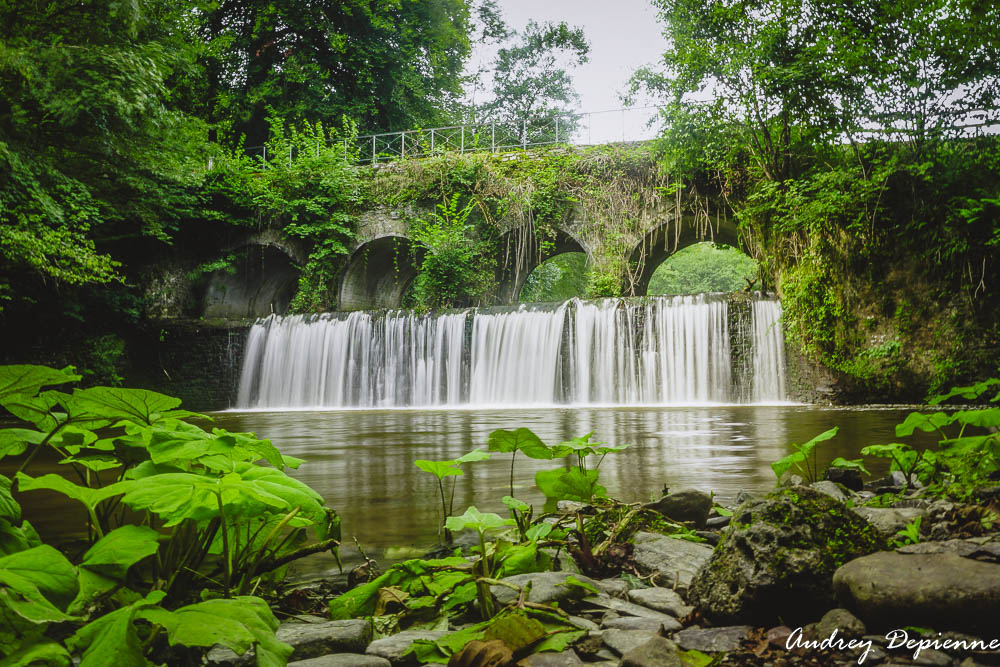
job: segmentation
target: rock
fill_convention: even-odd
[[[678,653],[677,644],[665,638],[657,636],[652,638],[643,644],[634,648],[623,655],[619,667],[683,667],[684,663]]]
[[[836,483],[828,480],[812,483],[810,487],[822,493],[823,493],[840,502],[846,502],[849,498]]]
[[[830,637],[836,631],[838,637],[849,639],[862,637],[866,631],[865,625],[856,617],[847,610],[838,608],[826,613],[816,626],[816,634],[821,640]]]
[[[539,551],[548,555],[552,562],[551,570],[565,572],[577,575],[581,574],[581,570],[572,556],[568,554],[565,550],[559,550],[550,547],[546,547],[539,550]],[[466,531],[470,533],[475,531]]]
[[[606,629],[639,630],[656,633],[665,632],[670,632],[678,630],[683,626],[677,621],[672,619],[666,620],[633,616],[616,616],[607,618],[602,624],[602,627]]]
[[[653,638],[659,636],[658,632],[652,632],[643,630],[608,629],[603,631],[602,637],[605,645],[618,655],[622,655],[642,645]]]
[[[518,667],[575,667],[585,664],[571,647],[561,652],[546,652],[533,654],[518,662]]]
[[[943,652],[932,649],[925,649],[920,651],[918,658],[913,663],[917,665],[925,665],[935,667],[949,667],[953,664],[951,658]]]
[[[578,628],[590,631],[591,630],[598,630],[599,628],[598,624],[591,620],[580,616],[569,616],[568,621]]]
[[[623,580],[619,578],[600,579],[597,583],[597,587],[601,592],[613,597],[622,598],[626,598],[629,588],[628,584]]]
[[[842,485],[848,489],[857,492],[861,491],[864,485],[861,473],[859,470],[851,468],[833,467],[828,467],[824,475],[824,479]]]
[[[1000,562],[1000,542],[980,543],[974,540],[952,539],[943,541],[931,541],[903,546],[897,549],[898,553],[915,554],[944,553],[953,553],[963,557],[992,562]]]
[[[627,598],[634,603],[668,614],[677,618],[682,618],[690,613],[693,608],[685,603],[679,594],[672,590],[660,587],[630,590]]]
[[[371,640],[372,633],[371,624],[363,619],[327,621],[322,623],[282,623],[276,632],[277,639],[293,646],[292,660],[302,660],[334,653],[363,653]],[[253,648],[240,656],[227,648],[218,647],[212,649],[206,657],[208,665],[233,666],[256,664]]]
[[[675,633],[674,638],[678,645],[685,650],[696,650],[704,652],[731,652],[741,649],[741,643],[752,629],[750,626],[730,626],[726,627],[702,628],[689,628]]]
[[[801,476],[790,471],[786,471],[779,479],[779,486],[783,487],[792,487],[804,485],[804,480]]]
[[[287,667],[391,667],[391,663],[387,660],[381,657],[351,653],[339,653],[298,661],[288,663]]]
[[[696,530],[694,534],[706,541],[705,543],[714,547],[718,544],[721,539],[720,533],[718,533],[706,530]]]
[[[731,516],[718,516],[716,517],[710,517],[707,521],[706,526],[709,528],[723,528],[729,524],[731,520]]]
[[[585,598],[583,602],[599,609],[609,610],[619,614],[656,620],[667,625],[676,624],[676,619],[671,615],[623,600],[602,595]]]
[[[745,491],[741,491],[737,493],[735,500],[736,505],[740,505],[747,502],[753,500],[753,496],[749,492]]]
[[[374,641],[369,645],[365,653],[386,659],[394,665],[417,664],[412,655],[404,657],[412,642],[418,639],[435,640],[445,635],[445,631],[415,630],[408,630]]]
[[[817,617],[833,606],[834,600],[830,577],[839,566],[854,558],[880,550],[886,546],[884,537],[871,525],[844,505],[810,487],[778,490],[762,499],[743,505],[738,509],[724,538],[691,585],[686,598],[710,619],[719,623],[746,621],[767,624],[782,618]]]
[[[691,523],[697,528],[704,528],[712,507],[712,499],[710,495],[701,491],[693,489],[684,489],[665,496],[653,503],[648,504],[644,507],[657,511],[675,522]]]
[[[887,536],[893,536],[913,521],[916,517],[925,515],[925,511],[915,508],[877,508],[860,506],[853,509],[857,514],[863,517]]]
[[[868,624],[894,628],[916,625],[942,630],[949,629],[966,631],[987,630],[996,633],[996,618],[1000,617],[1000,565],[961,557],[951,553],[909,554],[882,552],[851,561],[836,571],[833,582],[837,598]]]
[[[566,601],[579,600],[593,593],[582,587],[565,583],[567,578],[571,576],[582,582],[597,588],[599,582],[583,575],[560,572],[539,572],[516,575],[504,578],[504,581],[524,588],[530,581],[531,589],[527,597],[527,601],[542,604],[558,603],[561,607]],[[502,586],[495,585],[490,588],[494,596],[503,605],[509,604],[517,600],[519,594],[515,590]]]
[[[712,554],[712,547],[703,544],[652,533],[640,532],[634,536],[634,545],[633,560],[644,572],[655,574],[654,582],[669,587],[687,588],[701,567],[708,561]]]

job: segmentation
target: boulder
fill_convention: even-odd
[[[846,502],[848,499],[848,495],[834,482],[828,480],[824,480],[810,485],[812,488],[823,493],[840,502]]]
[[[738,651],[741,647],[741,643],[748,635],[752,628],[748,626],[728,626],[726,627],[702,628],[693,627],[675,633],[674,638],[680,647],[686,650],[695,650],[709,653]]]
[[[848,489],[856,492],[863,490],[864,484],[860,470],[852,468],[828,467],[824,475],[824,479],[842,485]]]
[[[558,603],[561,607],[566,601],[578,600],[592,594],[586,588],[566,583],[567,578],[572,577],[599,590],[599,582],[583,575],[564,572],[535,572],[505,577],[503,581],[510,583],[523,588],[530,583],[531,587],[527,597],[527,601],[542,604],[549,604]],[[495,598],[503,605],[509,604],[517,600],[519,592],[505,586],[493,585],[491,590]]]
[[[639,532],[634,537],[633,561],[646,573],[655,575],[654,582],[670,588],[676,587],[686,589],[702,566],[708,561],[712,554],[712,547],[704,544],[653,533]]]
[[[850,561],[834,573],[833,582],[837,597],[847,607],[855,611],[866,624],[882,628],[900,628],[908,626],[923,626],[941,630],[950,629],[974,632],[980,630],[996,633],[996,619],[1000,617],[1000,564],[977,561],[950,553],[906,554],[883,552]]]
[[[693,524],[697,528],[704,528],[712,507],[712,499],[710,495],[701,491],[693,489],[684,489],[665,496],[653,503],[648,504],[644,507],[657,511],[675,522],[684,522]]]
[[[692,611],[692,607],[687,605],[678,593],[672,590],[660,587],[630,590],[628,596],[629,600],[635,603],[670,615],[681,619]]]
[[[679,654],[677,645],[670,640],[656,636],[641,645],[630,650],[623,655],[619,667],[684,667],[685,664]]]
[[[925,516],[926,511],[916,508],[879,508],[860,506],[853,510],[861,516],[887,536],[893,536],[918,517]]]
[[[288,663],[287,667],[391,667],[391,663],[386,659],[374,656],[351,653],[339,653],[298,661]]]
[[[372,630],[370,622],[364,619],[351,619],[329,621],[318,623],[282,623],[276,632],[277,639],[293,646],[292,660],[302,660],[334,653],[363,653],[372,638]],[[255,653],[252,648],[242,655],[238,655],[227,648],[218,647],[211,650],[206,657],[207,664],[228,667],[256,664]]]
[[[885,538],[863,518],[823,493],[806,486],[780,490],[738,508],[722,541],[692,583],[686,599],[713,621],[723,623],[746,620],[759,624],[775,622],[780,618],[817,617],[835,604],[830,577],[836,569],[852,559],[886,548]]]
[[[605,629],[636,630],[642,630],[655,633],[669,632],[681,629],[681,624],[676,621],[670,622],[659,619],[631,616],[620,616],[616,615],[607,617],[603,620],[601,627]]]
[[[411,645],[415,640],[420,639],[433,641],[439,639],[447,633],[443,631],[419,630],[408,630],[374,641],[367,647],[366,654],[384,658],[394,665],[416,664],[417,661],[412,654],[404,656]]]
[[[602,632],[603,643],[618,655],[623,655],[647,642],[654,637],[659,636],[658,632],[652,632],[645,630],[607,629]]]
[[[826,613],[816,625],[816,633],[818,638],[823,639],[831,636],[835,630],[838,636],[849,639],[862,637],[866,631],[865,625],[849,611],[838,607]]]

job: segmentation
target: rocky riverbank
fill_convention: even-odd
[[[580,556],[591,548],[569,547],[576,558],[555,558],[555,570],[514,575],[494,582],[489,588],[499,608],[548,608],[575,631],[573,642],[561,651],[531,653],[509,636],[451,645],[450,665],[488,667],[517,664],[524,667],[718,665],[1000,665],[1000,488],[984,488],[967,503],[923,497],[919,491],[906,491],[898,474],[863,487],[853,478],[807,484],[789,475],[780,488],[764,497],[748,498],[732,509],[714,507],[709,495],[693,490],[678,491],[623,516],[619,503],[610,534],[650,509],[685,527],[684,539],[647,529],[638,530],[592,559]],[[382,634],[379,614],[391,614],[393,594],[404,606],[406,595],[389,586],[379,589],[380,601],[374,616],[336,621],[304,612],[282,625],[277,637],[295,646],[293,667],[378,666],[421,664],[412,648],[416,639],[430,646],[476,620],[460,617]],[[341,578],[295,586],[283,600],[289,611],[325,608],[327,600],[348,585]],[[607,508],[564,502],[549,524],[567,520],[583,528],[579,535],[593,533],[587,527],[608,521]],[[207,660],[214,665],[251,664],[253,658],[215,649]]]

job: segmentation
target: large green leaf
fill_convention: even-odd
[[[458,463],[476,462],[477,461],[488,460],[491,458],[491,454],[484,450],[476,448],[454,460]]]
[[[240,655],[256,644],[257,664],[261,667],[283,667],[293,650],[291,646],[279,641],[274,635],[279,623],[265,601],[259,598],[248,596],[241,596],[231,599],[218,599],[201,602],[170,611],[159,608],[139,611],[136,616],[165,627],[170,645],[177,645],[210,647],[220,643]]]
[[[785,472],[794,465],[798,467],[805,463],[817,445],[822,442],[833,438],[839,431],[839,427],[835,427],[816,436],[802,445],[792,444],[793,450],[790,454],[778,460],[771,463],[771,467],[776,476],[780,479]]]
[[[996,378],[991,378],[970,386],[954,387],[947,393],[933,396],[928,398],[928,404],[933,406],[956,396],[972,400],[976,399],[989,388],[995,386],[1000,385],[1000,379]]]
[[[416,559],[398,563],[374,580],[353,589],[332,600],[329,606],[332,619],[337,620],[368,616],[374,613],[379,589],[389,587],[398,587],[407,592],[418,591],[422,593],[449,590],[457,590],[456,586],[463,578],[472,580],[468,570],[469,562],[461,556],[443,559],[429,560]],[[466,568],[465,572],[455,572],[456,568]]]
[[[995,428],[1000,427],[1000,408],[989,408],[991,409],[969,410],[959,411],[953,415],[954,419],[961,424],[965,424],[982,428]]]
[[[11,490],[12,486],[12,481],[5,476],[0,475],[0,518],[5,519],[13,524],[19,524],[21,519],[21,510],[20,506],[13,497]]]
[[[584,502],[591,502],[594,497],[605,497],[607,492],[606,488],[598,484],[598,470],[592,470],[583,471],[579,467],[575,466],[568,470],[561,468],[545,471],[537,471],[535,478],[536,484],[546,497],[561,500],[570,500]]]
[[[456,465],[456,460],[439,461],[421,460],[415,460],[413,465],[424,471],[435,475],[438,479],[442,479],[447,476],[462,475],[465,473]]]
[[[180,405],[182,400],[151,391],[140,389],[127,389],[111,387],[94,387],[86,389],[76,389],[72,395],[72,402],[75,407],[81,408],[94,417],[116,421],[122,420],[144,425],[148,425],[160,418],[161,414],[174,409]]]
[[[129,568],[136,563],[157,552],[160,534],[150,527],[134,525],[124,525],[110,532],[93,545],[83,556],[80,567],[95,571],[109,577],[123,581]]]
[[[474,506],[469,506],[461,516],[449,516],[446,521],[446,528],[452,531],[460,531],[467,528],[483,532],[489,530],[511,525],[515,525],[515,521],[509,518],[505,519],[494,513],[485,513],[481,512]]]
[[[71,482],[60,476],[52,473],[35,478],[19,472],[17,478],[19,491],[44,490],[54,490],[82,503],[88,508],[92,509],[103,500],[121,494],[136,484],[130,481],[124,481],[97,488],[84,487]]]
[[[0,430],[0,458],[7,456],[17,456],[23,454],[27,449],[29,445],[37,445],[44,441],[46,433],[32,429],[14,428]]]
[[[0,400],[0,404],[16,417],[32,424],[42,431],[48,432],[54,429],[65,420],[66,414],[52,410],[59,404],[59,397],[63,395],[59,392],[44,392],[39,396],[12,395]]]
[[[911,435],[914,431],[918,429],[925,432],[934,432],[952,423],[955,419],[943,412],[938,412],[931,414],[927,414],[916,412],[909,414],[903,422],[896,425],[895,430],[896,437],[903,437]]]
[[[214,428],[212,432],[219,441],[230,443],[239,451],[241,460],[252,462],[262,459],[272,466],[280,470],[284,469],[285,463],[283,457],[270,440],[260,439],[253,433],[246,433],[230,432],[223,429]]]
[[[6,365],[0,367],[0,399],[15,395],[22,395],[31,396],[36,394],[41,387],[68,383],[80,380],[81,376],[74,373],[71,366],[60,370],[38,365]]]
[[[72,616],[63,611],[77,591],[76,571],[64,556],[48,545],[41,545],[0,558],[0,608],[4,609],[0,623],[0,638],[6,646],[11,639],[31,635],[30,625],[26,631],[25,624],[41,624],[72,620]]]
[[[153,607],[161,601],[164,596],[163,591],[153,591],[144,598],[130,605],[99,617],[79,630],[66,641],[68,647],[75,652],[83,652],[80,667],[104,667],[112,665],[116,667],[145,667],[149,664],[144,657],[142,647],[133,621],[139,611]]]
[[[543,443],[538,436],[529,429],[523,427],[512,431],[500,429],[491,432],[488,439],[488,450],[505,453],[520,451],[530,458],[548,460],[553,458],[552,449]]]
[[[47,667],[68,667],[71,663],[71,656],[62,645],[55,642],[42,640],[36,643],[32,638],[27,644],[15,652],[0,660],[0,667],[38,667],[43,665]]]

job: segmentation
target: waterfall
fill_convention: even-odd
[[[432,315],[403,311],[337,313],[309,316],[267,317],[254,324],[248,335],[237,404],[238,408],[367,408],[437,406],[491,406],[581,404],[659,405],[701,403],[768,402],[784,400],[784,346],[778,301],[754,298],[739,325],[731,325],[729,297],[709,295],[583,301],[575,299],[561,304],[525,304],[515,307],[465,310]],[[747,351],[739,357],[744,369],[734,373],[733,346]]]

